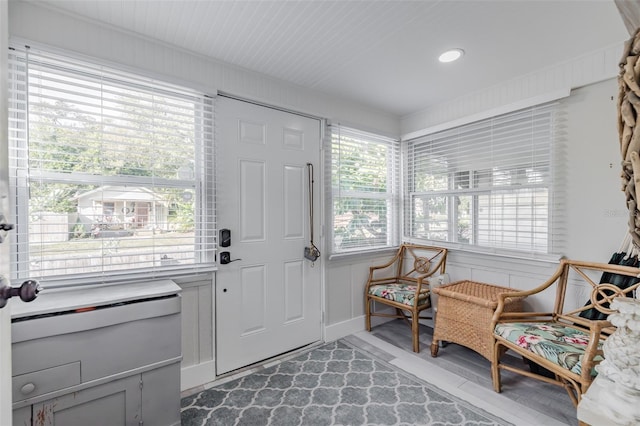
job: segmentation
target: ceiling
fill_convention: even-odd
[[[335,1],[316,0],[296,1],[273,0],[269,1],[226,0],[222,1],[168,0],[38,0],[37,3],[115,27],[302,86],[371,106],[398,116],[403,116],[492,85],[627,40],[629,36],[613,0],[544,0],[406,1],[399,0]],[[466,54],[460,61],[446,64],[438,63],[437,58],[442,51],[453,47],[463,48]]]

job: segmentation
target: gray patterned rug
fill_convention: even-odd
[[[273,366],[182,399],[182,426],[225,425],[275,426],[322,425],[461,425],[470,426],[507,425],[511,424],[393,366],[353,347],[347,342],[341,340],[324,345]]]

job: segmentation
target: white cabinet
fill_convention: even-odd
[[[181,300],[178,286],[170,280],[127,286],[106,286],[80,291],[57,292],[39,297],[40,303],[13,314],[12,335],[13,381],[12,385],[14,425],[58,426],[103,425],[107,426],[180,425]]]

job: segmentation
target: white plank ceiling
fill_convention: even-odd
[[[296,84],[345,98],[402,116],[458,96],[622,42],[629,36],[613,0],[444,1],[320,1],[274,1],[122,0],[20,0],[30,1],[160,41],[184,49]],[[467,52],[461,61],[448,64],[437,63],[437,55],[451,47],[461,47]]]

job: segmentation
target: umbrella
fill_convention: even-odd
[[[640,263],[638,256],[640,253],[634,244],[631,236],[627,234],[618,252],[614,253],[608,263],[612,264],[636,267],[639,267]],[[625,289],[640,281],[638,277],[625,276],[608,272],[604,272],[600,279],[600,283],[609,283],[615,285],[621,289]],[[609,316],[593,307],[580,313],[580,316],[592,320],[605,320]],[[605,308],[609,309],[609,303],[606,302],[601,305]],[[633,297],[633,293],[628,293],[626,297]],[[604,297],[599,295],[595,299],[600,300]],[[588,300],[584,306],[591,304]]]

